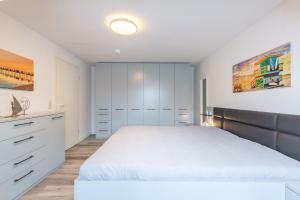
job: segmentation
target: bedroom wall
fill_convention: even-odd
[[[200,63],[196,71],[197,75],[196,88],[196,109],[197,123],[199,120],[199,81],[203,78],[207,78],[207,96],[208,106],[216,106],[228,108],[245,109],[260,111],[285,113],[292,114],[296,114],[300,115],[300,59],[300,0],[287,0],[258,22],[246,30],[225,46],[209,56]],[[292,83],[292,87],[250,92],[246,92],[233,94],[232,89],[232,66],[240,62],[265,52],[286,43],[291,41],[293,50]]]
[[[12,99],[12,95],[14,95],[18,98],[27,97],[31,100],[31,106],[29,112],[54,111],[55,106],[56,58],[62,59],[79,67],[81,79],[80,82],[80,139],[85,138],[89,133],[90,126],[89,122],[90,114],[89,116],[90,106],[90,69],[87,64],[62,48],[20,23],[1,12],[0,13],[0,22],[1,26],[0,37],[0,48],[34,60],[35,80],[35,87],[33,92],[0,89],[0,116],[8,115],[10,112],[10,102]]]

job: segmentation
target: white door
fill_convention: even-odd
[[[112,106],[127,106],[127,64],[115,63],[113,63],[112,66]]]
[[[138,107],[140,106],[129,106],[128,109],[128,125],[143,125],[144,121],[143,123],[143,108],[142,106]]]
[[[111,105],[111,64],[109,63],[98,63],[95,70],[95,83],[96,97],[96,101],[95,99],[96,106],[98,106],[102,108],[106,108],[109,109]]]
[[[128,64],[128,105],[131,106],[143,106],[143,64],[135,63],[133,64]]]
[[[154,107],[159,105],[159,65],[157,64],[144,64],[144,106],[149,106]]]
[[[160,96],[160,117],[159,124],[165,126],[174,126],[175,119],[174,117],[175,113],[174,110],[175,100],[174,96],[175,88],[175,80],[174,82],[175,76],[175,69],[174,64],[160,64],[160,90],[159,88],[160,93],[159,98]]]
[[[113,106],[112,111],[112,133],[114,133],[119,129],[122,127],[127,126],[127,109],[128,108],[124,107]]]
[[[67,149],[73,146],[79,142],[79,124],[78,126],[79,120],[79,69],[75,66],[60,59],[57,59],[57,64],[56,68],[57,72],[56,77],[57,75],[56,82],[56,109],[59,111],[65,111],[65,148]]]
[[[193,71],[194,69],[187,64],[175,64],[175,105],[178,106],[182,106],[191,108],[193,107],[194,81],[194,75]]]

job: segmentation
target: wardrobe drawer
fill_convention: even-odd
[[[96,118],[95,116],[96,120],[102,121],[100,120],[111,120],[111,113],[96,113]]]
[[[10,152],[8,153],[1,153],[0,156],[0,165],[12,160],[23,155],[33,151],[38,148],[44,146],[46,141],[46,130],[42,130],[44,131],[40,131],[34,132],[24,135],[7,140],[0,142],[0,152]]]
[[[34,151],[19,157],[5,164],[0,166],[0,184],[11,178],[15,175],[23,171],[44,159],[45,159],[46,151],[46,150],[45,146]]]
[[[17,174],[12,178],[5,182],[1,184],[0,185],[0,189],[1,199],[6,200],[10,200],[14,199],[18,197],[26,191],[32,186],[39,180],[45,176],[47,174],[46,169],[46,165],[44,161],[42,161],[38,163]]]
[[[13,121],[13,122],[0,123],[0,131],[1,129],[0,141],[1,141],[12,138],[29,133],[38,131],[46,129],[47,125],[47,117],[41,117],[37,118],[34,118],[22,120]]]

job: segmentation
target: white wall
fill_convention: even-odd
[[[199,80],[202,78],[207,78],[208,90],[208,106],[215,106],[228,108],[245,109],[261,111],[274,112],[293,114],[300,114],[300,47],[300,0],[287,0],[271,13],[239,35],[239,36],[224,47],[220,49],[200,63],[197,70],[197,91],[199,91]],[[293,49],[292,84],[292,88],[284,88],[233,94],[232,89],[232,67],[233,65],[286,43],[292,41]],[[199,116],[199,92],[196,96],[197,107],[196,105],[197,116]]]
[[[31,106],[29,112],[53,111],[55,107],[55,90],[56,58],[62,59],[79,67],[81,76],[80,85],[80,138],[84,138],[88,135],[90,126],[89,122],[90,117],[89,113],[90,97],[90,69],[85,63],[68,52],[20,23],[0,12],[0,23],[1,27],[0,34],[0,48],[34,60],[35,83],[33,92],[0,89],[0,116],[2,116],[10,114],[10,102],[12,99],[12,95],[14,95],[18,98],[27,97],[31,100]]]

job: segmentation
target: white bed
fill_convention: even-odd
[[[264,199],[281,200],[285,197],[285,184],[300,181],[300,163],[276,151],[255,143],[238,137],[221,129],[196,126],[186,127],[131,126],[121,129],[116,133],[82,165],[79,176],[75,184],[75,196],[77,200],[89,199],[122,200],[178,199],[198,200],[202,198],[211,199],[253,199],[257,200]]]

